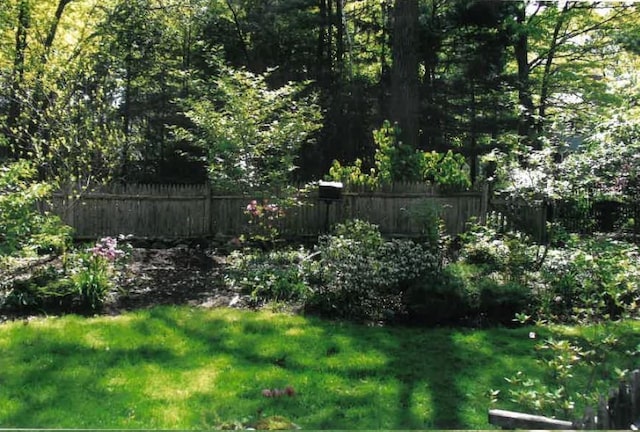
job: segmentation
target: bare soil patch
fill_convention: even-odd
[[[137,248],[133,249],[130,261],[119,284],[119,289],[109,301],[104,309],[109,313],[118,313],[122,311],[145,308],[157,305],[188,305],[206,307],[232,306],[237,307],[248,307],[249,303],[248,297],[228,288],[224,283],[223,272],[225,257],[213,249],[180,245],[172,248]]]

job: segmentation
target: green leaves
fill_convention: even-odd
[[[304,95],[307,84],[290,84],[272,90],[267,83],[267,75],[258,75],[248,72],[223,68],[222,74],[214,81],[211,93],[206,98],[190,100],[187,115],[197,127],[190,137],[207,151],[211,184],[216,188],[230,190],[276,189],[284,187],[290,178],[290,173],[296,168],[295,161],[299,147],[312,138],[314,132],[320,128],[321,114],[314,95]]]
[[[427,182],[446,188],[457,190],[465,189],[471,186],[469,174],[469,168],[463,155],[454,153],[450,150],[445,153],[431,152],[422,152],[398,140],[400,130],[386,119],[380,128],[373,131],[373,139],[376,145],[374,158],[375,162],[375,168],[371,168],[368,174],[362,171],[362,162],[359,158],[350,166],[342,166],[338,161],[334,161],[328,173],[331,179],[358,186],[365,186],[373,188],[382,184],[389,184],[395,182]]]
[[[70,241],[70,229],[64,226],[57,217],[45,215],[39,211],[38,206],[49,194],[51,190],[51,185],[33,180],[36,174],[35,168],[26,161],[19,161],[11,164],[0,166],[0,255],[8,255],[21,252],[44,250],[51,248],[63,250]]]

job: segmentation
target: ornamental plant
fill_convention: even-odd
[[[242,239],[265,244],[272,245],[280,236],[279,226],[285,213],[281,206],[266,199],[259,201],[254,199],[247,204],[244,213],[247,217],[247,221],[248,227],[247,232]]]
[[[409,240],[396,240],[386,241],[382,236],[377,226],[361,220],[352,220],[336,226],[333,235],[320,237],[314,256],[315,260],[304,260],[303,265],[306,277],[313,291],[307,302],[308,309],[327,315],[358,320],[392,320],[398,318],[405,313],[404,294],[413,281],[422,278],[431,278],[439,269],[441,260],[438,253],[432,247]]]
[[[121,235],[118,239],[111,237],[105,237],[101,239],[91,248],[77,255],[77,259],[71,271],[71,279],[80,297],[82,305],[92,310],[101,309],[112,287],[120,269],[124,264],[126,259],[130,254],[131,246],[123,240],[127,238]]]

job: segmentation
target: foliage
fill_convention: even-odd
[[[640,160],[638,143],[640,138],[640,118],[637,110],[631,110],[615,113],[596,126],[596,130],[586,139],[584,147],[581,151],[570,154],[559,167],[560,171],[558,175],[564,177],[573,191],[584,191],[610,199],[635,199],[639,191]]]
[[[432,325],[441,325],[461,323],[467,320],[472,320],[478,315],[479,299],[479,294],[476,283],[472,278],[473,269],[457,264],[449,264],[439,272],[427,277],[415,280],[408,288],[404,298],[409,313],[409,317],[412,321]]]
[[[213,187],[227,190],[276,189],[284,187],[296,167],[295,162],[299,147],[313,138],[313,134],[320,126],[321,114],[313,95],[304,95],[306,83],[298,84],[292,83],[272,90],[267,83],[267,76],[223,68],[220,76],[215,80],[212,92],[207,98],[195,99],[189,102],[187,115],[197,128],[194,133],[183,131],[185,137],[195,141],[207,151],[210,179]]]
[[[567,420],[577,420],[581,413],[575,411],[576,405],[593,407],[597,405],[599,392],[607,392],[607,381],[597,374],[598,370],[604,370],[612,367],[609,363],[609,351],[619,348],[619,342],[613,334],[598,334],[599,340],[587,341],[584,347],[573,340],[549,338],[536,345],[536,354],[545,374],[544,378],[529,378],[526,373],[519,371],[514,375],[505,379],[509,385],[508,393],[510,400],[529,413],[551,416]],[[587,382],[575,379],[580,375],[590,377]]]
[[[112,283],[110,278],[108,262],[107,258],[101,256],[91,252],[86,253],[80,253],[77,258],[76,268],[74,268],[71,277],[72,282],[81,298],[84,305],[92,310],[97,310],[101,308],[108,294],[112,287]]]
[[[550,250],[540,272],[541,278],[544,285],[539,294],[541,305],[538,311],[539,318],[550,321],[571,322],[577,323],[616,319],[638,315],[638,306],[640,299],[640,289],[639,254],[636,246],[622,242],[604,239],[581,239],[575,236],[564,249]]]
[[[450,150],[445,153],[431,152],[422,152],[398,140],[400,131],[397,126],[392,127],[389,121],[385,120],[380,128],[373,131],[373,139],[376,146],[374,158],[374,167],[367,173],[362,171],[362,159],[356,159],[353,165],[345,166],[335,159],[329,171],[329,178],[335,180],[358,186],[364,186],[372,188],[379,185],[397,182],[428,182],[449,189],[457,190],[468,188],[471,184],[469,174],[469,169],[464,157],[460,154],[455,154]]]
[[[420,228],[420,233],[416,240],[433,249],[434,251],[443,249],[446,241],[450,238],[444,234],[443,220],[440,216],[442,210],[441,206],[431,200],[424,199],[407,207],[406,211],[413,226]]]
[[[334,160],[329,170],[328,178],[337,181],[341,181],[347,184],[362,186],[373,189],[378,185],[378,178],[375,169],[373,168],[367,173],[362,171],[362,165],[363,163],[361,159],[356,159],[352,165],[342,166],[339,161]]]
[[[423,155],[424,160],[422,164],[422,175],[424,179],[434,184],[447,188],[458,190],[463,190],[471,186],[468,165],[463,155],[458,153],[453,153],[450,149],[446,153],[426,152]]]
[[[640,297],[639,253],[636,245],[604,238],[584,238],[574,235],[564,235],[563,241],[545,247],[533,244],[522,234],[512,232],[500,233],[489,226],[476,226],[463,234],[459,261],[473,265],[479,270],[474,282],[481,293],[480,297],[490,303],[481,307],[481,312],[490,316],[498,313],[502,303],[503,317],[499,321],[504,322],[505,314],[518,314],[542,322],[587,323],[637,316]]]
[[[97,242],[93,248],[76,251],[66,251],[62,257],[62,267],[49,266],[38,268],[28,277],[15,279],[4,289],[8,292],[0,306],[15,310],[30,312],[35,310],[72,312],[91,310],[100,310],[116,282],[129,256],[131,247],[122,236],[119,242],[116,238],[106,237]]]
[[[375,225],[359,220],[352,220],[336,226],[334,234],[321,237],[317,246],[318,260],[311,273],[314,291],[307,304],[310,309],[327,315],[353,319],[377,320],[398,318],[405,310],[402,297],[411,282],[417,279],[430,277],[440,266],[440,257],[433,249],[409,240],[397,240],[385,241]]]
[[[29,278],[14,281],[5,296],[2,302],[2,307],[12,310],[23,310],[60,309],[69,308],[72,304],[76,296],[76,290],[72,282],[68,279],[62,279],[59,270],[52,266],[47,266],[36,270]]]
[[[279,237],[279,220],[285,215],[284,211],[278,204],[271,202],[267,199],[263,199],[260,204],[257,200],[252,200],[247,206],[244,213],[248,218],[249,231],[246,237],[247,240],[255,242],[263,242],[271,244]]]
[[[524,234],[512,231],[504,233],[499,232],[490,225],[472,225],[466,232],[460,235],[462,242],[460,257],[463,261],[484,267],[486,273],[499,272],[504,275],[506,280],[517,282],[526,282],[527,270],[536,270],[539,247],[531,245],[530,239]]]
[[[34,167],[25,161],[20,161],[0,167],[0,256],[28,250],[44,252],[51,251],[61,252],[67,248],[71,240],[71,229],[61,223],[58,217],[41,213],[38,208],[38,204],[44,202],[51,190],[51,186],[46,183],[33,181],[36,174]]]
[[[301,264],[308,254],[304,248],[292,249],[266,251],[245,249],[232,252],[227,258],[227,271],[225,275],[225,282],[231,289],[238,289],[242,292],[249,294],[254,302],[273,301],[297,301],[304,300],[309,293],[309,288],[306,283]]]
[[[117,279],[119,267],[125,264],[130,254],[131,247],[125,240],[125,236],[118,238],[106,237],[99,240],[93,248],[78,253],[72,260],[71,270],[69,270],[70,278],[80,296],[82,305],[92,310],[100,310]]]
[[[422,168],[424,164],[423,159],[423,154],[407,144],[399,140],[400,134],[400,130],[396,123],[393,127],[389,121],[384,121],[382,125],[379,129],[373,131],[373,138],[376,148],[374,159],[379,182],[386,184],[394,182],[412,182],[421,181],[423,178]]]

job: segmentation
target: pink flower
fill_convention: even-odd
[[[272,397],[273,395],[272,391],[269,389],[263,389],[262,391],[262,395],[265,397]]]

